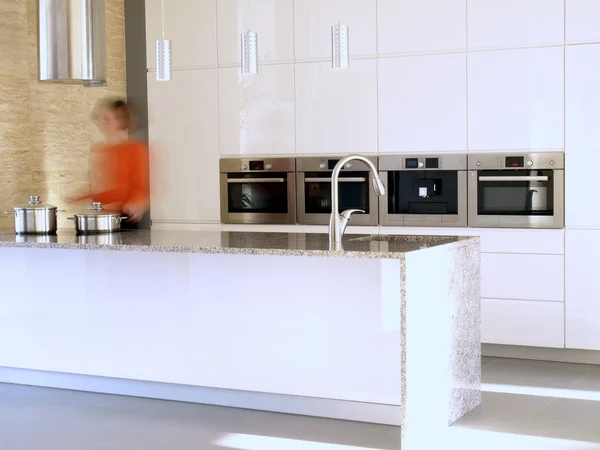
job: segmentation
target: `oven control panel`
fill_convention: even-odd
[[[545,169],[564,169],[564,154],[556,152],[546,153],[512,154],[496,154],[492,153],[484,154],[471,154],[468,157],[470,170],[500,170],[513,169],[517,170],[524,169],[540,170]]]
[[[222,158],[219,163],[221,173],[270,172],[295,172],[295,158],[280,158],[258,159]]]

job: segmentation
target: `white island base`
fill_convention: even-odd
[[[447,242],[426,238],[396,237],[394,242],[366,240],[344,243],[345,251],[329,252],[322,237],[291,235],[215,234],[209,246],[207,234],[154,232],[149,237],[108,245],[84,245],[60,236],[50,243],[21,242],[6,236],[0,244],[0,284],[5,287],[0,303],[0,382],[14,383],[177,400],[403,426],[403,449],[422,448],[426,440],[480,404],[479,239],[452,238]]]

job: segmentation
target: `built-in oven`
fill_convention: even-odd
[[[386,195],[380,198],[380,224],[384,226],[443,227],[467,227],[467,156],[459,154],[442,155],[387,155],[379,157],[379,165],[380,175],[386,187]]]
[[[331,158],[298,158],[296,162],[297,170],[297,218],[299,224],[312,225],[328,225],[332,209],[331,194],[331,180],[332,172],[339,159]],[[378,226],[378,200],[373,188],[373,178],[367,165],[360,161],[350,161],[341,170],[339,180],[339,199],[340,213],[347,209],[359,209],[365,213],[352,215],[348,225],[357,226]],[[377,166],[377,157],[368,157]]]
[[[552,153],[470,154],[468,158],[469,172],[468,182],[469,190],[469,227],[539,228],[564,228],[564,153]]]
[[[228,224],[295,224],[296,213],[295,198],[295,158],[251,159],[220,159],[221,212],[221,222]]]

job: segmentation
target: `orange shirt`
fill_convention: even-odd
[[[147,203],[149,196],[149,157],[147,148],[140,142],[128,140],[114,144],[103,145],[93,151],[91,165],[92,176],[97,180],[97,188],[93,188],[91,196],[93,202],[100,202],[106,205],[113,205],[120,208],[127,204],[141,205]]]

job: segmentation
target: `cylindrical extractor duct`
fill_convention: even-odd
[[[38,0],[38,19],[39,78],[40,82],[75,84],[81,84],[91,86],[106,85],[106,53],[105,0]]]

